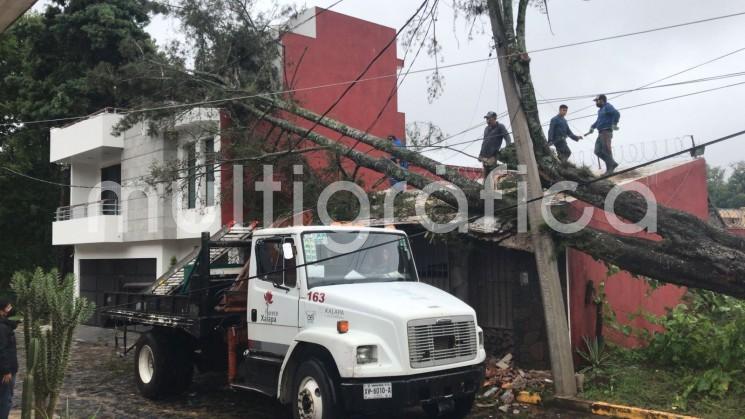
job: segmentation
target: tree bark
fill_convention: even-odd
[[[738,297],[745,297],[745,238],[734,236],[688,213],[657,205],[658,219],[657,230],[663,241],[633,239],[633,246],[620,246],[632,239],[588,228],[581,232],[570,235],[553,232],[570,246],[583,251],[598,259],[608,261],[634,274],[648,276],[661,281],[719,292]],[[510,69],[519,88],[521,105],[526,115],[534,150],[545,187],[566,180],[577,182],[579,186],[576,191],[566,191],[567,194],[602,209],[606,197],[615,184],[607,180],[598,181],[588,170],[580,169],[570,164],[561,164],[552,154],[546,142],[539,116],[524,39],[525,25],[525,9],[529,0],[520,0],[518,7],[517,34],[512,33],[512,7],[510,1],[505,1],[500,9],[497,1],[490,0],[488,4],[497,19],[502,19],[505,33],[501,38],[495,35],[495,42],[505,44]],[[641,220],[646,212],[646,203],[642,196],[635,192],[627,192],[619,196],[612,210],[621,218],[634,222]],[[629,257],[618,253],[632,251]],[[620,245],[618,249],[613,248],[614,244]]]
[[[336,152],[350,159],[360,166],[365,167],[394,178],[405,180],[414,187],[422,189],[432,182],[432,178],[426,177],[417,173],[402,168],[387,158],[376,158],[364,153],[350,148],[341,143],[311,131],[305,138],[310,141]],[[288,131],[301,135],[306,135],[307,129],[295,125],[281,118],[269,115],[257,108],[247,105],[245,109],[272,124]],[[470,188],[464,191],[468,205],[469,211],[483,213],[483,204],[478,192]],[[459,204],[453,194],[437,191],[431,195],[457,208]],[[459,179],[453,178],[460,183],[465,184],[469,182],[478,184],[458,175]],[[415,158],[410,163],[418,165],[423,156],[411,156]]]
[[[530,198],[539,198],[544,196],[528,126],[527,119],[520,102],[520,97],[514,77],[509,68],[510,55],[508,45],[512,42],[505,37],[504,22],[500,22],[494,10],[500,10],[500,0],[489,0],[487,4],[490,10],[490,16],[494,38],[497,42],[497,53],[501,77],[513,130],[519,163],[525,166],[528,196],[528,214],[535,259],[539,278],[551,365],[557,395],[573,397],[577,393],[571,345],[569,338],[569,328],[561,286],[555,246],[548,230],[544,228],[544,222],[541,209],[542,201],[531,201]],[[518,25],[524,25],[526,0],[522,0],[519,5]],[[509,16],[509,6],[504,6],[504,16]],[[513,0],[505,0],[504,5],[508,4]]]
[[[395,157],[409,162],[428,171],[433,174],[437,174],[437,167],[444,165],[417,152],[404,148],[394,147],[390,141],[372,135],[358,129],[354,128],[328,117],[321,118],[321,115],[291,103],[277,99],[265,98],[261,97],[263,101],[272,106],[308,120],[316,122],[320,125],[361,142],[378,150],[383,151]],[[459,174],[455,168],[445,166],[445,171],[437,176],[456,185],[464,191],[477,192],[482,189],[482,185]]]
[[[730,234],[690,214],[658,205],[659,234],[663,237],[662,241],[635,239],[632,245],[615,247],[620,239],[633,240],[588,227],[580,233],[568,234],[552,233],[566,245],[582,251],[597,259],[608,261],[633,274],[650,277],[663,282],[713,291],[745,299],[745,240]],[[403,169],[386,159],[378,159],[354,150],[350,153],[349,147],[312,132],[306,139],[349,158],[359,165],[402,180],[421,190],[431,179]],[[560,165],[555,158],[542,154],[542,144],[536,144],[536,137],[544,133],[533,133],[531,117],[527,114],[535,151],[542,178],[547,186],[563,179],[584,182],[595,179],[575,167]],[[391,148],[388,142],[371,136],[357,136],[354,129],[336,121],[326,119],[322,125],[353,138],[359,137],[367,144],[424,168],[432,167],[432,161],[414,152]],[[599,208],[603,208],[605,196],[615,184],[609,181],[600,181],[589,185],[581,186],[570,195]],[[616,202],[616,213],[623,218],[633,221],[641,219],[646,209],[643,198],[635,193],[623,193]],[[506,197],[495,203],[495,212],[503,226],[516,226],[515,198]],[[302,136],[308,130],[252,107],[250,113]],[[464,191],[469,201],[469,211],[477,213],[483,212],[483,204],[477,192],[469,188]],[[470,180],[449,169],[446,179],[457,185],[462,184],[470,185]],[[442,194],[437,197],[454,206],[458,205],[449,194]],[[568,223],[575,220],[567,214],[555,214],[560,221]],[[630,249],[635,250],[631,258],[619,254]],[[296,114],[312,116],[298,108]]]

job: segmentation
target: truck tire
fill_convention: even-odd
[[[185,390],[190,384],[193,372],[193,366],[188,351],[179,351],[177,347],[178,340],[167,334],[151,331],[142,335],[137,342],[134,361],[135,380],[140,393],[147,398],[155,400],[179,393]]]
[[[337,419],[336,402],[332,391],[333,385],[332,379],[321,361],[312,358],[300,364],[294,376],[293,391],[290,405],[294,419]]]

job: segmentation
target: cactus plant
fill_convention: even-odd
[[[13,277],[11,285],[17,295],[17,307],[24,317],[24,336],[27,360],[34,357],[33,373],[27,372],[26,379],[33,383],[27,387],[24,383],[24,418],[32,418],[34,412],[42,417],[54,418],[57,402],[67,368],[75,328],[93,314],[94,305],[86,299],[75,296],[75,278],[71,274],[59,281],[56,270],[49,272],[38,269],[32,273],[16,273]],[[32,412],[26,413],[31,405],[35,406]]]
[[[23,385],[22,404],[22,419],[34,419],[34,395],[35,391],[34,382],[35,369],[39,356],[39,349],[40,347],[38,338],[31,338],[29,347],[27,348],[26,369],[26,373]]]

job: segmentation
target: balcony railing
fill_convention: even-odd
[[[118,200],[103,200],[92,202],[63,207],[59,207],[56,211],[55,216],[55,222],[64,221],[102,215],[120,215],[121,208]]]

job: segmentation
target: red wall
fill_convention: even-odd
[[[727,229],[728,232],[734,235],[743,236],[745,236],[745,228],[735,227],[731,227]]]
[[[609,305],[614,311],[619,322],[637,328],[646,328],[650,330],[659,330],[658,326],[649,324],[641,315],[629,321],[628,316],[643,311],[657,315],[661,315],[678,304],[686,289],[672,285],[666,285],[653,290],[643,280],[634,278],[624,270],[607,278],[607,267],[586,254],[570,248],[568,255],[571,330],[572,344],[575,348],[584,348],[582,336],[595,337],[596,305],[585,303],[587,281],[593,281],[596,291],[600,282],[605,281],[605,291]],[[703,218],[708,218],[708,194],[707,190],[705,160],[699,158],[639,180],[652,190],[659,205],[679,209]],[[626,347],[634,347],[643,344],[640,339],[617,332],[606,325],[603,334],[608,340]],[[615,231],[608,223],[602,210],[596,209],[590,226],[608,231]],[[651,239],[659,239],[658,235],[640,234]],[[574,209],[581,209],[584,205],[576,204]]]
[[[330,11],[324,11],[315,17],[316,38],[293,33],[284,34],[281,39],[283,51],[283,77],[287,89],[304,89],[355,80],[372,60],[395,36],[395,29]],[[387,75],[393,76],[358,82],[334,108],[327,116],[364,131],[369,129],[382,109],[382,114],[369,131],[373,135],[385,138],[389,133],[405,140],[405,115],[397,111],[396,73],[402,62],[397,57],[395,41],[365,74],[364,79]],[[298,91],[290,94],[301,106],[322,115],[342,94],[349,84],[341,85]],[[226,224],[233,220],[232,179],[232,167],[222,167],[221,183],[223,194],[221,202],[222,222]],[[388,188],[389,183],[382,174],[368,169],[360,169],[358,174],[366,190]],[[330,166],[326,152],[319,151],[305,154],[312,169],[319,171]],[[320,126],[316,126],[313,131],[351,146],[357,141]],[[283,112],[282,117],[306,128],[312,127],[313,123]],[[375,156],[383,156],[386,154],[359,143],[354,149]],[[253,193],[255,179],[245,178],[244,194]],[[349,174],[354,170],[354,163],[348,160],[342,164]],[[230,138],[223,138],[223,150],[229,150]],[[313,147],[317,145],[306,140],[299,147]],[[230,121],[226,118],[221,118],[222,127],[229,127]],[[257,129],[269,132],[269,125]],[[276,135],[267,138],[267,142],[276,140]],[[304,203],[315,208],[315,203]],[[290,186],[283,181],[283,188]]]
[[[288,33],[283,36],[285,77],[287,86],[292,89],[302,89],[322,85],[355,80],[373,59],[395,36],[394,29],[330,11],[326,11],[316,16],[316,37],[312,38],[294,33]],[[405,136],[405,116],[398,111],[397,95],[394,90],[398,79],[394,76],[358,82],[327,116],[364,131],[368,129],[383,109],[382,115],[369,132],[374,135],[385,138],[388,134],[394,134],[403,140]],[[319,114],[324,113],[342,94],[349,84],[295,92],[293,96],[302,106]],[[396,41],[391,45],[367,72],[363,79],[395,74],[401,62],[397,57]],[[365,189],[370,190],[384,175],[362,168],[359,173]],[[316,152],[307,154],[312,168],[319,169],[329,167],[325,152]],[[337,133],[318,126],[313,131],[336,140],[341,136]],[[358,144],[355,149],[376,156],[385,155],[363,144]],[[310,128],[313,122],[296,119],[299,125]],[[349,146],[357,141],[342,136],[341,141]],[[355,165],[350,161],[345,161],[344,166],[350,173]],[[389,186],[388,181],[380,182],[375,189],[384,189]],[[386,107],[386,102],[393,91],[393,96]],[[309,141],[305,146],[314,146]]]

